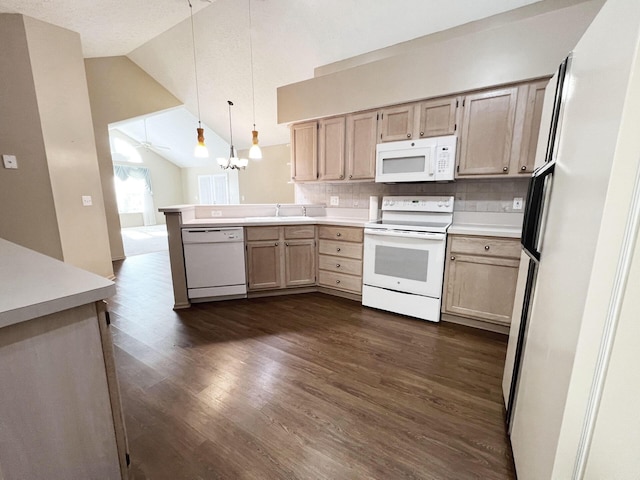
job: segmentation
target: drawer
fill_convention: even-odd
[[[508,239],[492,237],[468,236],[449,235],[449,240],[451,243],[450,253],[482,255],[511,258],[520,258],[521,246],[519,239]]]
[[[338,289],[361,294],[362,288],[362,278],[359,276],[353,276],[340,273],[331,272],[320,270],[319,273],[319,285],[322,286]]]
[[[319,255],[319,269],[324,270],[360,276],[362,275],[362,261],[353,259],[336,257],[325,255]]]
[[[246,227],[245,233],[246,235],[246,241],[274,240],[279,240],[280,228],[281,227],[275,226],[273,227]]]
[[[362,244],[349,243],[340,241],[324,240],[319,240],[319,252],[320,254],[357,259],[362,261],[363,251]]]
[[[363,242],[363,228],[349,227],[329,226],[323,225],[319,227],[319,238],[332,240],[330,239],[352,242]]]
[[[285,239],[311,239],[315,238],[315,225],[298,225],[296,226],[284,226],[284,235]]]

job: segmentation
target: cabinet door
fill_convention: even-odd
[[[445,98],[421,102],[419,106],[420,127],[419,134],[420,137],[431,137],[454,134],[456,128],[456,118],[457,106],[460,100],[458,97]]]
[[[528,88],[527,101],[525,116],[523,127],[521,145],[519,152],[518,174],[531,174],[534,169],[537,143],[540,126],[546,86],[548,83],[548,79],[530,84]]]
[[[281,247],[278,241],[247,242],[248,287],[249,290],[272,289],[281,287]]]
[[[448,270],[445,297],[445,312],[466,317],[503,324],[510,324],[514,301],[515,291],[519,265],[519,260],[475,255],[451,254],[446,265]]]
[[[463,116],[461,132],[458,171],[456,176],[508,174],[511,153],[518,88],[515,87],[469,95],[463,100]]]
[[[317,156],[318,134],[318,123],[315,121],[292,125],[291,130],[291,144],[292,166],[292,180],[297,181],[313,181],[317,179]]]
[[[380,140],[383,142],[403,140],[407,140],[413,138],[414,125],[415,104],[408,105],[404,105],[382,109],[381,113],[380,134]]]
[[[374,111],[355,114],[351,114],[346,116],[347,156],[347,178],[351,180],[370,180],[375,178],[375,172],[378,111]]]
[[[315,260],[316,256],[315,245],[315,240],[290,240],[285,242],[285,287],[292,287],[306,285],[314,285],[316,282],[316,264]]]
[[[325,119],[319,120],[319,149],[318,180],[344,180],[345,158],[345,116]]]

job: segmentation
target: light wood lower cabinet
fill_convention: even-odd
[[[319,238],[318,255],[319,272],[318,285],[350,293],[361,294],[362,288],[363,229],[354,227],[326,226],[320,226],[318,234]]]
[[[246,242],[248,291],[254,291],[287,288],[316,285],[316,241],[315,226],[301,225],[282,227],[247,227],[245,233]]]
[[[128,478],[127,444],[112,344],[104,303],[98,302],[74,307],[44,316],[0,328],[0,478],[9,479],[107,479]]]
[[[449,235],[445,273],[443,312],[462,317],[508,326],[511,321],[520,256],[520,244],[518,239],[471,236]]]

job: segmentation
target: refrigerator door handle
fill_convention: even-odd
[[[530,180],[524,217],[521,242],[525,251],[530,257],[536,261],[540,261],[540,251],[538,251],[538,243],[544,207],[545,193],[547,182],[547,177],[553,174],[555,166],[555,161],[544,165],[536,170],[533,174]]]

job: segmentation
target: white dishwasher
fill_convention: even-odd
[[[189,299],[197,301],[221,300],[236,298],[247,298],[246,282],[243,227],[230,227],[228,228],[182,228],[182,235],[188,294]]]

